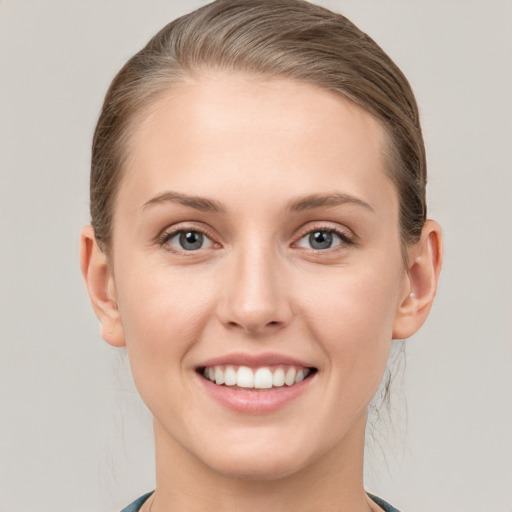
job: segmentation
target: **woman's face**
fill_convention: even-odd
[[[263,81],[225,73],[177,85],[138,118],[131,141],[128,164],[118,194],[114,216],[112,292],[116,298],[133,375],[142,397],[154,416],[157,444],[223,474],[267,478],[289,475],[319,461],[349,457],[362,447],[366,409],[383,375],[400,305],[411,290],[401,254],[397,191],[384,169],[384,135],[381,126],[370,114],[344,98],[316,87],[283,79]]]

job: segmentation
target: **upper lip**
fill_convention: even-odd
[[[267,353],[256,354],[240,353],[233,353],[209,359],[201,363],[198,367],[202,368],[220,365],[228,365],[241,366],[256,367],[276,365],[286,365],[307,368],[313,368],[313,366],[293,357],[287,355],[267,352]]]

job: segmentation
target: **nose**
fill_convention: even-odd
[[[230,329],[238,329],[248,334],[255,335],[263,335],[278,331],[289,324],[293,315],[289,292],[286,285],[284,272],[279,263],[279,257],[271,250],[256,250],[247,250],[233,256],[230,262],[226,262],[225,275],[221,285],[222,289],[221,298],[217,306],[218,316],[221,322]]]

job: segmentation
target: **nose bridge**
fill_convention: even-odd
[[[285,277],[282,271],[279,255],[270,242],[264,243],[254,240],[234,250],[228,271],[229,276],[227,280],[222,308],[223,322],[231,326],[238,326],[247,332],[258,333],[284,326],[289,320],[291,316],[291,307],[285,292],[284,281]]]

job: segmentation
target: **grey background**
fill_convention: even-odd
[[[88,219],[88,172],[90,140],[103,96],[114,73],[158,29],[174,17],[206,3],[202,1],[138,0],[0,0],[0,512],[62,512],[119,511],[129,500],[153,487],[152,444],[149,420],[130,383],[123,354],[103,343],[83,285],[78,264],[78,234]],[[421,108],[429,161],[430,215],[443,223],[446,242],[446,256],[437,302],[424,329],[407,343],[407,368],[403,384],[409,411],[406,436],[402,439],[403,400],[397,400],[394,424],[400,434],[389,441],[385,462],[377,453],[368,472],[368,488],[407,512],[512,511],[512,347],[511,343],[512,289],[512,174],[511,170],[512,112],[512,2],[508,0],[409,1],[397,0],[335,0],[321,3],[347,15],[388,51],[412,82]]]

